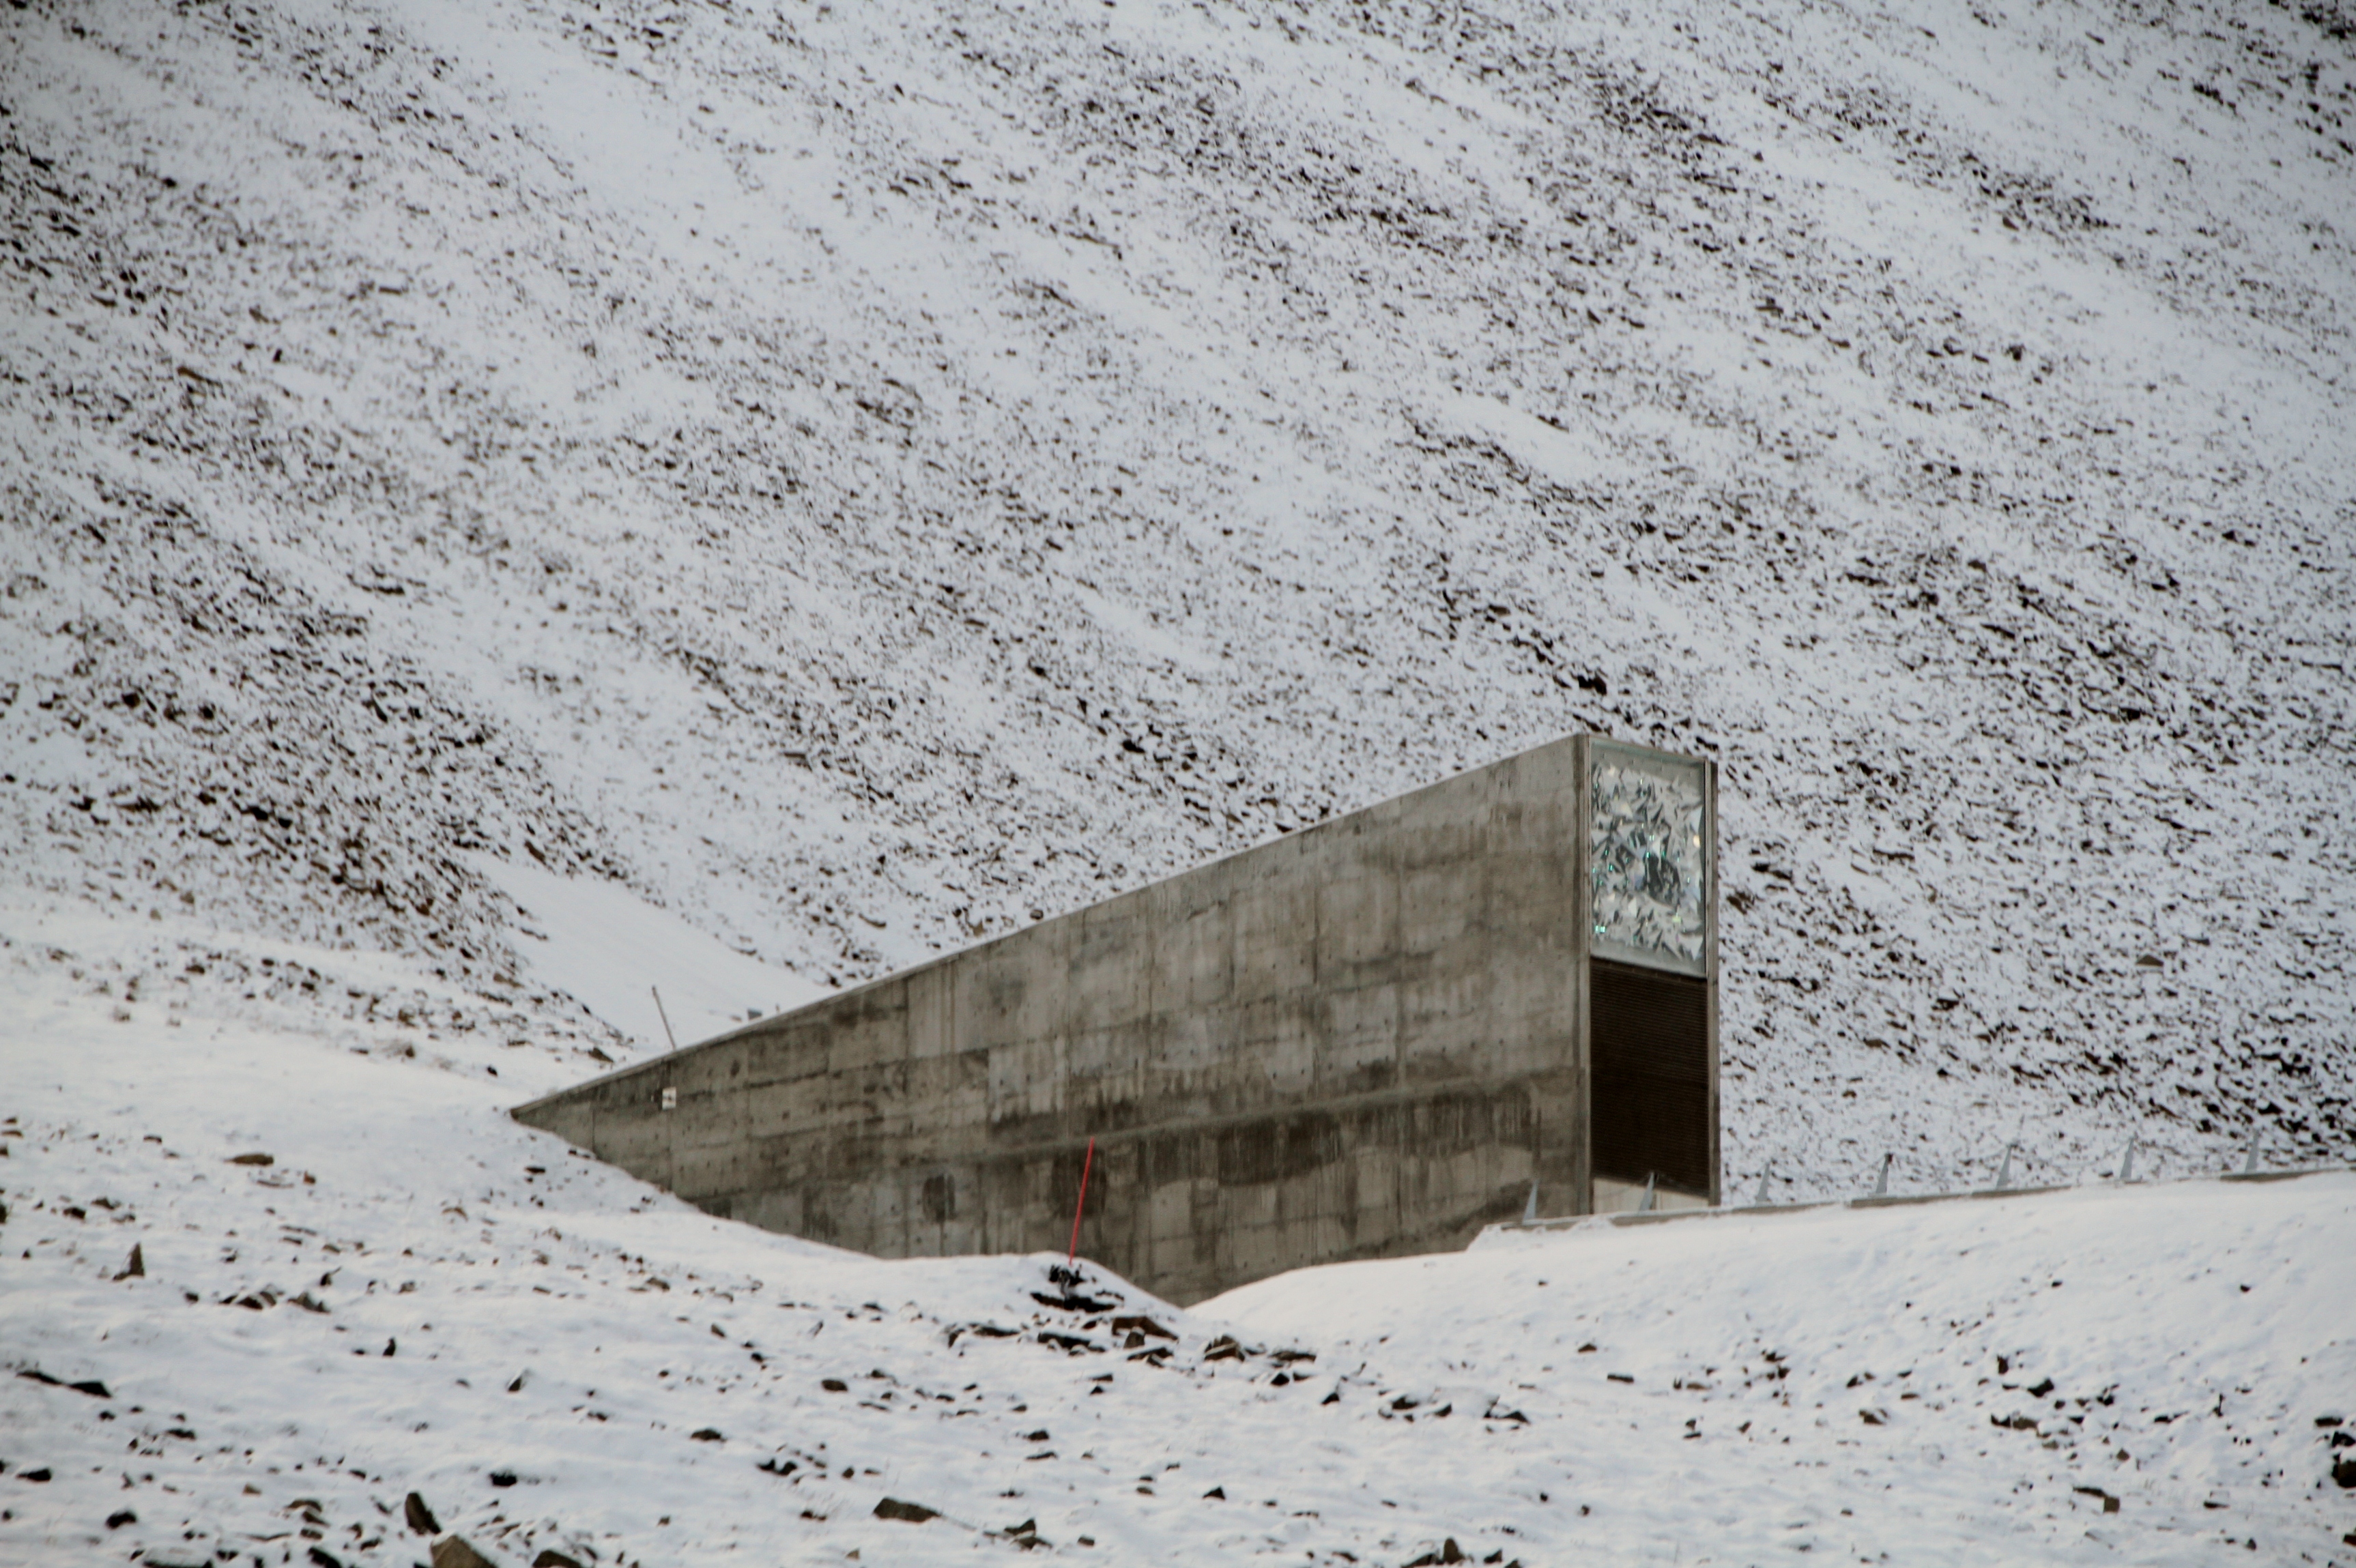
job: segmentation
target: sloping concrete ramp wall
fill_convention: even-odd
[[[1081,1251],[1181,1304],[1304,1264],[1460,1247],[1486,1223],[1520,1215],[1535,1180],[1549,1213],[1591,1208],[1584,1042],[1587,739],[1557,742],[519,1108],[514,1114],[722,1216],[886,1256],[1061,1249],[1067,1242],[1088,1138],[1098,1140]],[[1708,1199],[1715,1194],[1716,1100],[1707,1105]]]

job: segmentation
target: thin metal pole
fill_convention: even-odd
[[[1080,1186],[1070,1244],[1067,1253],[1067,1266],[1076,1262],[1077,1242],[1092,1163],[1095,1139],[1091,1136],[1084,1160],[1083,1179]]]
[[[650,989],[665,1030],[672,1053],[678,1050],[676,1039],[668,1021],[667,1014],[660,1001],[659,988],[650,986]]]

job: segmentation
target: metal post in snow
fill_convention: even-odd
[[[2126,1147],[2118,1179],[2120,1185],[2133,1181],[2134,1163],[2137,1139],[2131,1134]]]
[[[1888,1193],[1890,1174],[1894,1159],[1894,1152],[1886,1152],[1876,1184],[1871,1196],[1877,1199],[1886,1197]]]
[[[667,1013],[660,1001],[659,988],[650,986],[650,993],[653,997],[669,1041],[670,1051],[675,1053],[678,1049],[676,1039],[668,1021]]]

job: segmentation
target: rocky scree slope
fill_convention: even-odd
[[[846,983],[1583,728],[1713,755],[1722,767],[1729,1179],[1794,1195],[1852,1187],[1893,1149],[1901,1183],[1982,1180],[2015,1137],[2029,1176],[2092,1172],[2134,1130],[2167,1168],[2348,1149],[2350,735],[2351,45],[2338,14],[2245,5],[1644,8],[1478,5],[1406,21],[1323,4],[1072,6],[147,5],[28,5],[0,16],[0,877],[41,897],[185,913],[224,933],[396,955],[449,995],[434,1029],[541,1040],[585,1071],[630,1044],[521,971],[514,908],[469,866],[476,850],[611,880],[813,981]],[[366,1012],[382,998],[316,983],[292,1004]]]

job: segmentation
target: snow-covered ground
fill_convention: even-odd
[[[1468,1253],[1299,1272],[1181,1312],[1087,1268],[1075,1302],[1046,1276],[1056,1257],[879,1262],[709,1219],[505,1117],[511,1096],[570,1071],[554,1051],[495,1047],[497,1064],[407,1054],[397,1026],[352,1025],[332,1038],[238,1017],[153,967],[159,944],[143,925],[8,910],[0,921],[0,1007],[39,1048],[1,1053],[1,1279],[0,1563],[410,1563],[427,1554],[406,1497],[502,1565],[556,1551],[581,1563],[1011,1561],[1037,1547],[1076,1561],[1148,1564],[1252,1558],[1397,1567],[1449,1552],[1501,1563],[1765,1563],[1799,1552],[1901,1563],[2356,1563],[2356,1494],[2330,1481],[2335,1456],[2356,1481],[2356,1174],[2254,1184],[2201,1181],[1875,1210],[1836,1209],[1485,1238]],[[922,1523],[876,1515],[886,1498],[936,1512]],[[70,943],[78,980],[42,954]]]

